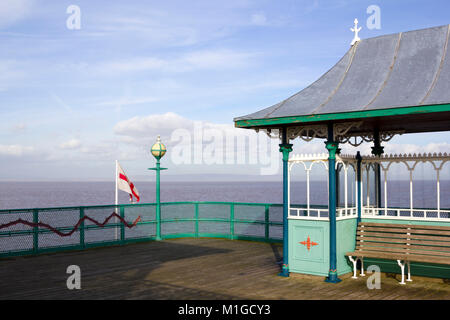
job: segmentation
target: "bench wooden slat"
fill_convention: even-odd
[[[406,248],[410,250],[433,250],[445,252],[450,252],[450,246],[438,246],[424,245],[420,245],[411,244],[406,246]],[[435,244],[434,242],[433,244]]]
[[[411,235],[408,237],[412,240],[428,240],[432,241],[436,240],[445,241],[449,241],[449,237],[441,236],[423,235]]]
[[[408,228],[415,229],[432,230],[441,230],[448,231],[449,229],[449,227],[443,226],[437,226],[419,225],[408,225],[407,224]]]
[[[363,249],[367,247],[382,247],[386,249],[386,250],[390,250],[390,248],[402,248],[404,252],[407,248],[407,244],[398,244],[386,243],[368,242],[359,242],[356,247],[358,248],[362,248]]]
[[[402,254],[394,253],[396,254],[373,251],[375,252],[369,251],[365,251],[361,252],[357,251],[352,252],[346,253],[346,256],[363,257],[375,258],[384,259],[392,259],[390,260],[404,259]]]
[[[357,231],[357,235],[366,237],[373,236],[389,238],[406,239],[407,237],[406,233],[400,234],[393,234],[395,233],[390,234],[379,232],[365,232]]]
[[[445,226],[436,226],[420,225],[400,224],[377,223],[374,222],[362,222],[358,225],[366,226],[385,227],[403,228],[418,229],[443,230],[449,230],[449,227]]]
[[[440,241],[432,241],[432,239],[428,240],[418,240],[412,239],[408,242],[412,245],[431,245],[431,244],[435,245],[450,246],[450,242]]]
[[[394,233],[398,233],[403,234],[407,232],[407,229],[405,228],[390,228],[378,227],[358,227],[357,231],[362,231],[370,233],[371,232],[381,232]]]
[[[446,241],[450,242],[450,237],[443,236],[423,235],[411,234],[413,235],[407,235],[406,232],[404,234],[394,233],[371,232],[362,232],[358,231],[356,236],[362,236],[366,237],[373,236],[387,238],[394,238],[403,239],[410,238],[408,239],[428,240],[433,241],[435,240]]]
[[[390,248],[389,250],[385,250],[388,248],[378,247],[362,247],[364,248],[357,247],[356,249],[355,247],[355,252],[364,252],[362,253],[369,252],[376,252],[390,254],[402,255],[406,254],[405,249],[395,248]]]
[[[357,236],[357,241],[369,242],[378,242],[383,243],[381,242],[392,243],[405,243],[407,242],[406,238],[404,239],[395,238],[379,237],[363,236],[365,237]]]
[[[383,227],[397,227],[395,228],[401,227],[410,226],[406,224],[399,224],[385,223],[367,222],[361,222],[360,221],[359,226],[366,226]]]
[[[405,252],[415,255],[430,255],[441,256],[445,256],[450,257],[450,253],[446,252],[431,250],[428,251],[424,250],[417,250],[413,249],[415,250],[408,250]]]
[[[427,230],[415,229],[411,229],[406,232],[410,233],[412,235],[422,235],[426,234],[431,235],[441,235],[450,236],[450,230]]]
[[[375,252],[361,252],[355,251],[344,254],[347,256],[370,258],[386,259],[391,260],[398,260],[416,262],[420,262],[437,264],[441,264],[450,265],[450,258],[444,257],[429,256],[419,255],[408,255],[394,254]]]

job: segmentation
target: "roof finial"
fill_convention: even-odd
[[[357,42],[361,40],[358,35],[359,32],[361,31],[362,27],[359,27],[358,29],[358,21],[355,17],[354,24],[355,24],[354,28],[350,28],[351,31],[355,33],[355,35],[353,41],[351,42],[351,46],[352,46]]]

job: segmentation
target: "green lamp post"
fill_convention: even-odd
[[[150,170],[156,170],[156,224],[157,222],[156,229],[156,240],[161,240],[161,214],[160,193],[160,170],[167,170],[167,168],[160,168],[160,159],[164,156],[167,151],[166,146],[163,144],[161,142],[160,136],[158,135],[156,143],[151,147],[151,153],[157,160],[155,168],[147,168]]]

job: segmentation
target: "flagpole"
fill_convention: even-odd
[[[118,214],[118,193],[118,160],[115,161],[116,166],[115,171],[115,205],[116,205],[115,209],[115,213]],[[118,237],[118,231],[116,226],[115,231],[115,238],[117,241]],[[115,219],[115,223],[119,222],[118,221],[116,216]]]

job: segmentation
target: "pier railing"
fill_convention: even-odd
[[[156,240],[157,231],[160,227],[162,239],[189,237],[207,237],[272,242],[282,242],[282,205],[275,204],[214,202],[173,202],[161,204],[161,221],[156,220],[157,204],[145,204],[46,208],[4,210],[0,210],[0,257],[34,254],[67,250],[81,250],[87,248],[98,247]]]

